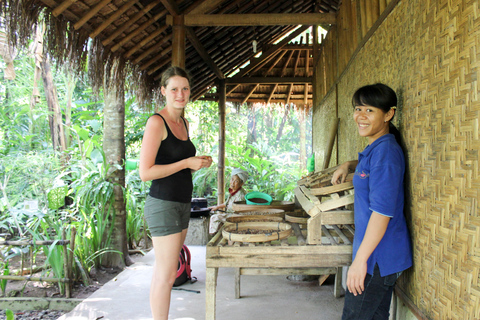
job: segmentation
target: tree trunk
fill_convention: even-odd
[[[249,110],[248,114],[247,135],[247,145],[251,145],[255,142],[257,138],[256,127],[256,106],[257,105],[253,104],[247,109]]]
[[[276,142],[277,147],[279,143],[283,133],[283,129],[287,119],[288,119],[289,107],[288,105],[285,105],[284,111],[284,115],[282,119],[282,121],[278,129],[277,133]]]
[[[56,150],[65,151],[66,149],[65,137],[64,133],[62,117],[62,113],[59,106],[58,101],[57,93],[55,84],[54,84],[49,61],[47,55],[44,55],[42,63],[42,78],[43,78],[45,94],[48,108],[51,113],[49,116],[49,121],[51,132],[53,147]]]
[[[111,238],[111,248],[123,253],[123,255],[116,253],[106,253],[101,262],[105,266],[123,268],[127,265],[131,265],[128,253],[126,226],[126,209],[122,187],[125,187],[125,169],[123,165],[125,160],[125,147],[124,130],[125,116],[124,83],[121,77],[116,74],[121,67],[117,59],[111,69],[111,74],[105,76],[106,80],[104,84],[104,126],[103,149],[107,162],[110,166],[109,173],[109,181],[116,184],[114,191],[114,220],[108,222],[114,224],[113,231]],[[118,166],[122,167],[119,170]]]

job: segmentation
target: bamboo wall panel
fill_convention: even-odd
[[[479,125],[480,111],[478,80],[480,73],[480,9],[478,0],[440,0],[434,1],[402,0],[398,4],[354,58],[341,78],[337,80],[338,102],[335,101],[334,89],[330,89],[329,93],[319,106],[314,109],[314,125],[327,127],[332,118],[320,118],[333,115],[325,110],[338,103],[340,117],[338,153],[339,162],[357,158],[357,153],[365,147],[366,141],[358,136],[352,117],[351,97],[354,91],[362,85],[378,82],[383,82],[391,86],[399,94],[399,103],[395,123],[400,129],[405,141],[408,162],[406,212],[412,235],[414,250],[414,267],[402,275],[399,284],[413,302],[430,319],[480,319],[480,233],[479,198],[480,182],[478,156],[480,145]],[[320,139],[316,136],[321,129],[314,129],[314,150],[321,150]]]

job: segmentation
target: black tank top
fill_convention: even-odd
[[[149,195],[159,199],[184,203],[190,203],[192,195],[193,187],[191,169],[187,168],[164,178],[153,180],[150,189]],[[165,124],[168,135],[166,139],[161,142],[160,147],[156,155],[155,164],[170,164],[196,155],[196,149],[189,137],[184,141],[175,137],[165,120],[159,113],[154,113],[162,118]],[[183,121],[188,133],[188,129],[185,121],[182,117]]]

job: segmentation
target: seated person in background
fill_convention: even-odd
[[[220,211],[222,212],[213,214],[210,218],[210,224],[209,231],[211,235],[217,232],[221,224],[229,216],[231,216],[234,211],[232,207],[233,203],[237,201],[245,200],[245,195],[248,193],[242,188],[248,177],[248,173],[241,169],[237,168],[232,171],[230,181],[229,194],[225,203],[210,207],[211,210],[216,211]]]

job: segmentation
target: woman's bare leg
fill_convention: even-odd
[[[155,261],[150,291],[150,304],[153,317],[154,320],[168,320],[168,316],[169,310],[171,289],[176,278],[178,263],[179,253],[184,240],[183,232],[160,237],[153,237],[153,244],[155,255]]]

